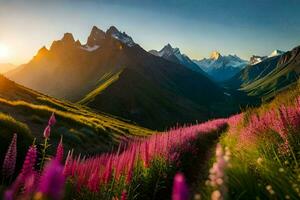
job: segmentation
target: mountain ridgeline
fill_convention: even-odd
[[[287,88],[296,83],[299,78],[300,70],[300,46],[299,46],[287,52],[278,51],[274,51],[270,56],[266,57],[261,57],[258,60],[252,59],[253,63],[242,70],[231,79],[223,84],[225,87],[233,89],[239,89],[247,93],[248,95],[261,97],[264,99],[269,99],[275,96],[279,92]]]
[[[231,78],[236,74],[242,70],[248,63],[248,62],[240,58],[236,55],[232,55],[224,56],[219,53],[220,52],[214,51],[211,54],[210,58],[205,58],[201,60],[194,60],[195,63],[204,71],[214,80],[218,82],[226,81],[227,80]]]
[[[206,73],[195,63],[186,55],[181,53],[179,49],[180,48],[173,48],[170,44],[166,44],[160,51],[152,50],[151,50],[148,52],[156,56],[161,57],[172,62],[174,62],[182,65],[185,66],[193,71],[206,75]]]
[[[232,108],[224,105],[231,97],[224,95],[224,90],[204,75],[196,72],[177,62],[170,61],[147,52],[134,42],[132,38],[125,33],[112,26],[105,32],[94,26],[84,46],[79,41],[75,41],[72,34],[66,33],[61,40],[54,41],[49,49],[43,47],[30,62],[6,74],[11,79],[28,87],[52,96],[65,99],[85,105],[97,111],[107,113],[124,118],[153,129],[163,129],[179,123],[187,123],[206,120],[210,118],[224,115],[232,112]],[[220,109],[224,106],[228,109]]]

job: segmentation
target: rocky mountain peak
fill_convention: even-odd
[[[91,46],[99,45],[100,45],[100,44],[103,39],[105,39],[106,34],[105,33],[105,32],[98,28],[99,27],[94,26],[93,27],[87,41],[87,45],[93,47]]]
[[[212,60],[216,60],[220,58],[221,56],[221,54],[217,51],[213,51],[210,56],[210,57]]]

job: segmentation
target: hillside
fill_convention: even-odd
[[[122,139],[134,136],[143,136],[151,134],[152,131],[129,123],[120,119],[101,113],[96,113],[87,108],[64,101],[59,100],[39,93],[25,87],[19,85],[0,75],[0,107],[1,111],[0,115],[1,141],[2,146],[7,146],[12,134],[15,132],[25,137],[21,145],[26,145],[29,139],[31,143],[33,137],[37,137],[38,143],[43,136],[43,132],[51,113],[55,113],[58,122],[51,132],[52,142],[57,143],[62,135],[67,149],[76,148],[76,152],[84,151],[87,153],[95,153],[109,150]],[[3,153],[6,151],[0,151]]]
[[[122,33],[114,27],[111,27],[105,32],[94,26],[86,44],[82,45],[79,41],[75,41],[71,33],[66,33],[62,39],[54,42],[49,50],[43,47],[30,62],[13,71],[6,74],[11,79],[26,86],[50,95],[75,102],[79,102],[98,111],[109,113],[136,122],[140,125],[154,129],[164,129],[179,123],[193,122],[197,120],[202,121],[212,117],[224,115],[237,110],[239,105],[227,106],[225,111],[219,109],[230,98],[224,94],[223,90],[212,81],[202,74],[194,72],[181,65],[150,54],[133,41],[126,33]]]
[[[298,79],[300,71],[300,48],[299,46],[283,54],[267,58],[256,64],[248,66],[230,80],[223,85],[229,88],[239,89],[246,92],[248,95],[262,97],[266,99],[273,97],[279,92],[294,84]]]

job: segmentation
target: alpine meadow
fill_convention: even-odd
[[[33,0],[0,0],[0,199],[7,200],[263,200],[300,199],[300,16],[298,0],[214,0],[143,0],[88,0],[37,1]]]

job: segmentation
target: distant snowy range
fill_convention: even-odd
[[[249,61],[242,59],[236,55],[222,55],[217,51],[212,52],[209,58],[206,58],[198,60],[194,60],[190,59],[187,55],[181,53],[179,48],[173,48],[170,44],[166,44],[160,51],[155,50],[151,50],[148,52],[154,55],[161,57],[170,61],[175,62],[181,64],[194,71],[197,72],[208,75],[209,77],[218,82],[222,82],[227,80],[231,78],[240,71],[248,65],[254,65],[270,57],[274,57],[280,55],[285,52],[280,50],[275,50],[268,56],[261,56],[253,55]]]

